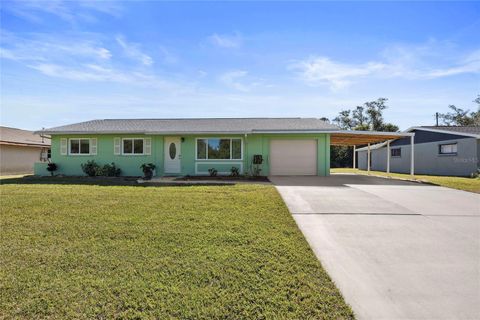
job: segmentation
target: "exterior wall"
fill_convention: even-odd
[[[446,140],[432,142],[415,144],[415,174],[437,175],[458,176],[467,176],[476,171],[479,166],[478,160],[480,153],[478,140],[474,138],[460,138],[462,139]],[[410,173],[410,153],[411,149],[410,145],[401,144],[396,146],[391,146],[391,148],[401,148],[401,157],[390,157],[390,171],[398,173]],[[372,163],[371,170],[382,171],[386,171],[387,153],[387,148],[383,147],[371,151]],[[443,155],[439,154],[439,145],[447,143],[457,143],[458,151],[456,155]],[[358,151],[359,163],[359,169],[367,170],[367,151]]]
[[[34,163],[40,161],[42,149],[47,149],[42,147],[20,146],[6,145],[2,144],[0,147],[0,175],[13,174],[24,174],[33,173]]]
[[[264,163],[260,166],[262,175],[269,175],[269,160],[270,139],[317,139],[317,167],[318,175],[322,176],[329,175],[330,165],[330,138],[328,134],[258,134],[238,135],[220,135],[181,135],[182,140],[181,145],[181,175],[195,175],[208,174],[208,168],[215,168],[220,173],[230,173],[230,169],[234,166],[240,169],[241,173],[252,172],[253,155],[259,154],[263,155]],[[81,164],[93,159],[100,165],[113,162],[121,169],[123,176],[139,176],[143,174],[139,166],[144,163],[154,163],[157,167],[155,175],[160,176],[164,175],[164,136],[154,135],[66,135],[59,136],[55,134],[52,138],[52,162],[56,163],[58,167],[56,174],[73,175],[84,175],[81,169]],[[241,138],[243,145],[243,160],[196,160],[196,138]],[[114,155],[114,138],[136,138],[134,137],[144,138],[149,136],[152,140],[152,148],[151,155]],[[60,155],[60,142],[61,138],[97,138],[97,155]],[[39,175],[49,175],[44,166],[38,165],[35,173]]]

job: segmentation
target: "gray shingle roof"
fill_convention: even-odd
[[[35,134],[34,132],[15,128],[0,126],[0,143],[13,144],[31,145],[40,146],[50,146],[50,139],[47,137],[42,138],[39,134]]]
[[[322,120],[314,118],[200,118],[196,119],[112,119],[94,120],[68,125],[46,129],[42,132],[49,134],[86,133],[146,133],[170,134],[175,133],[181,134],[196,133],[247,133],[271,131],[330,131],[339,130],[338,127]]]
[[[447,131],[455,133],[466,133],[471,134],[480,135],[480,126],[422,126],[421,128],[431,129],[438,130]]]

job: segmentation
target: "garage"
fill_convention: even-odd
[[[310,140],[270,140],[270,175],[317,175],[317,140],[312,139]]]

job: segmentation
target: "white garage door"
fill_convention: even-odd
[[[270,175],[317,175],[317,140],[271,140],[270,145]]]

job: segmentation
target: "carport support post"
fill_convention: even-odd
[[[412,133],[411,140],[411,165],[410,174],[413,179],[414,173],[414,136]]]
[[[357,168],[356,167],[356,147],[354,144],[353,149],[353,169]]]
[[[390,172],[390,158],[391,154],[390,147],[390,140],[388,140],[387,143],[387,174],[391,173]]]
[[[370,143],[368,143],[367,156],[367,173],[370,174],[370,160],[371,156]]]

